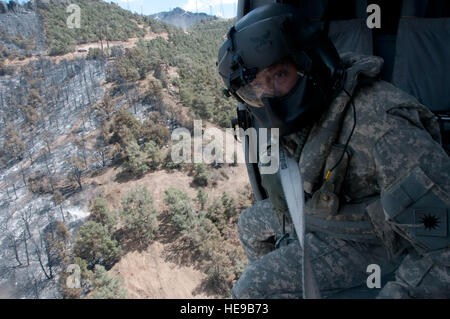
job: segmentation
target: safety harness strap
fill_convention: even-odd
[[[306,227],[305,223],[304,202],[304,196],[303,183],[298,164],[293,157],[289,156],[287,152],[283,149],[281,147],[279,152],[280,158],[280,175],[282,187],[284,192],[289,211],[302,251],[302,283],[303,299],[319,299],[321,298],[319,289],[313,272],[307,247],[305,244],[305,231]]]

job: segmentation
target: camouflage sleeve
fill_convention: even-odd
[[[395,281],[388,282],[381,290],[377,297],[379,299],[406,299],[415,298],[420,299],[429,298],[450,299],[450,249],[441,250],[421,255],[412,250],[404,259],[396,272]]]
[[[411,249],[396,273],[396,281],[388,283],[381,291],[379,298],[417,298],[449,297],[450,288],[449,241],[450,179],[450,159],[439,143],[425,130],[415,126],[406,124],[388,132],[378,140],[374,146],[373,155],[376,166],[376,173],[381,195],[381,200],[386,222],[392,229],[409,242],[415,249]]]
[[[414,168],[418,167],[444,192],[448,195],[450,192],[450,159],[440,144],[435,141],[427,131],[411,126],[407,127],[399,128],[391,130],[385,134],[376,142],[373,153],[376,166],[378,183],[382,194],[386,192],[398,183],[399,179],[411,173]]]

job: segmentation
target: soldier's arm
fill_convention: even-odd
[[[396,274],[396,281],[388,283],[381,291],[379,298],[427,298],[440,297],[448,298],[450,293],[449,215],[450,205],[450,159],[441,146],[425,129],[412,125],[400,125],[398,129],[391,130],[379,139],[375,145],[373,152],[381,194],[381,202],[386,223],[398,234],[409,242],[414,249],[408,250],[408,254],[400,266]]]

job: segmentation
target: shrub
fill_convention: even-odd
[[[207,216],[222,233],[229,223],[230,218],[238,216],[241,210],[238,207],[234,199],[225,193],[224,193],[219,197],[214,199],[212,203],[208,208],[206,216]]]
[[[58,40],[52,40],[49,45],[48,54],[51,56],[56,56],[65,54],[74,50],[74,47],[67,42],[62,41]]]
[[[148,121],[145,121],[142,127],[141,135],[144,142],[153,141],[158,145],[161,147],[165,145],[166,145],[170,138],[170,132],[165,126],[158,124],[150,120],[146,120]]]
[[[118,61],[116,65],[117,71],[119,74],[122,80],[129,82],[135,82],[140,79],[140,75],[138,70],[130,61],[125,59],[126,58],[122,58],[122,59]]]
[[[120,257],[122,251],[117,242],[118,241],[112,239],[107,227],[93,221],[88,221],[79,229],[78,236],[73,247],[74,256],[86,260],[89,269],[93,269],[94,265],[99,264],[109,268],[113,266],[115,262],[117,262]]]
[[[192,206],[188,197],[186,193],[174,188],[170,188],[165,191],[165,195],[164,200],[165,204],[169,206],[169,211],[171,220],[174,227],[180,231],[185,231],[190,229],[193,223],[196,213],[195,209]]]
[[[26,51],[28,50],[32,50],[34,47],[34,41],[31,39],[27,39],[23,37],[20,33],[16,33],[16,34],[14,37],[10,38],[10,41],[16,45],[18,47]]]
[[[127,148],[131,145],[132,142],[138,143],[137,142],[140,136],[141,127],[141,123],[134,118],[128,111],[121,109],[114,115],[109,128],[110,133],[113,133],[111,138],[109,142],[118,144],[117,150],[117,154],[121,160],[122,159],[128,156]]]
[[[206,241],[211,242],[222,242],[223,240],[221,237],[220,233],[213,223],[209,219],[205,217],[205,212],[197,212],[194,218],[190,222],[190,228],[183,231],[182,233],[189,238],[192,244],[199,249],[202,254],[205,258],[209,258],[209,252],[204,249],[204,244]]]
[[[150,168],[147,161],[147,156],[146,152],[141,150],[141,148],[136,141],[132,140],[126,149],[126,159],[121,166],[125,169],[124,170],[139,177],[143,175],[148,172]]]
[[[154,170],[158,168],[161,162],[161,157],[159,149],[156,143],[152,141],[150,141],[144,144],[144,152],[146,153],[147,157],[147,165],[148,165],[150,169]]]
[[[213,265],[209,267],[208,267],[206,271],[207,276],[206,279],[207,286],[214,291],[219,294],[223,294],[228,293],[230,289],[227,283],[226,276],[223,269],[218,265]]]
[[[146,96],[144,98],[143,103],[150,104],[161,102],[163,99],[163,89],[161,84],[159,80],[154,79],[150,79],[148,82],[149,89]]]
[[[24,116],[26,123],[33,127],[38,123],[40,116],[38,111],[36,108],[29,104],[19,107],[22,112]]]
[[[221,195],[220,199],[223,209],[223,213],[225,217],[225,218],[230,219],[228,218],[236,217],[240,214],[240,210],[237,205],[234,198],[230,196],[226,193],[225,192]]]
[[[183,164],[181,163],[175,163],[172,159],[171,150],[170,148],[167,152],[165,157],[163,161],[163,167],[166,169],[170,170],[179,169],[181,168]]]
[[[100,265],[95,265],[95,273],[93,281],[93,287],[94,291],[90,298],[95,299],[124,299],[127,295],[127,291],[124,287],[124,283],[122,278],[109,275],[104,267]]]
[[[99,48],[89,48],[88,54],[86,58],[92,60],[100,60],[105,58],[105,55],[103,51]]]
[[[116,215],[109,210],[107,201],[102,198],[95,198],[91,206],[90,210],[90,214],[88,220],[96,222],[106,227],[107,227],[108,231],[112,231],[116,224]]]
[[[203,263],[203,267],[207,275],[206,282],[210,288],[214,290],[216,293],[224,295],[230,292],[233,282],[240,277],[246,265],[246,259],[243,250],[239,247],[234,246],[225,241],[212,241],[206,242],[206,240],[202,246],[203,251],[208,252],[208,257]]]
[[[222,204],[219,198],[215,198],[209,207],[208,206],[206,217],[222,232],[226,225],[226,218],[224,217]]]
[[[121,57],[123,54],[123,50],[121,46],[113,46],[112,48],[111,46],[110,52],[111,50],[110,56],[113,57]]]
[[[191,244],[195,247],[200,248],[205,241],[216,241],[220,239],[220,234],[214,225],[206,216],[205,212],[199,212],[195,210],[191,203],[191,202],[186,193],[174,188],[170,188],[165,191],[165,202],[169,207],[170,217],[174,227],[180,231],[184,236],[190,240]]]
[[[25,151],[25,144],[22,140],[20,136],[20,132],[15,129],[13,125],[9,124],[4,131],[3,135],[5,138],[2,147],[2,149],[8,159],[22,159]]]
[[[127,193],[127,195],[122,200],[121,218],[125,228],[131,239],[138,241],[142,245],[149,244],[150,242],[155,236],[158,229],[158,225],[156,217],[157,213],[153,205],[153,200],[145,187],[139,187]]]
[[[193,167],[194,172],[194,176],[193,181],[194,185],[202,187],[207,187],[210,176],[209,172],[206,165],[203,163],[197,163],[199,164],[194,164],[194,169]]]
[[[111,128],[112,132],[114,132],[113,139],[114,141],[118,141],[120,143],[124,142],[124,143],[128,142],[132,137],[137,141],[140,135],[141,124],[137,119],[126,110],[121,109],[113,116],[113,122]],[[123,128],[127,128],[127,134],[123,134]],[[131,136],[123,136],[129,134]]]
[[[39,194],[49,194],[53,193],[52,185],[51,182],[50,178],[43,173],[39,171],[37,171],[37,172],[31,175],[28,179],[28,188],[32,193]]]
[[[199,202],[201,210],[204,210],[208,201],[208,195],[203,189],[199,189],[198,193],[197,194],[197,201]]]

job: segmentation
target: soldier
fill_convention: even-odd
[[[442,147],[439,126],[433,114],[413,97],[386,82],[378,79],[383,63],[382,58],[347,53],[340,56],[327,36],[318,25],[312,23],[294,7],[274,3],[257,8],[246,15],[230,29],[227,39],[219,50],[219,71],[230,93],[243,104],[262,127],[278,128],[280,132],[280,146],[296,159],[299,165],[305,193],[306,235],[304,240],[316,282],[322,296],[326,297],[366,283],[368,265],[377,264],[383,274],[395,273],[395,279],[382,286],[377,298],[450,298],[449,212],[450,208],[450,159]],[[239,218],[238,226],[239,236],[250,263],[231,291],[234,298],[302,298],[302,250],[293,228],[279,172],[271,175],[262,175],[262,185],[269,197],[244,211]]]

